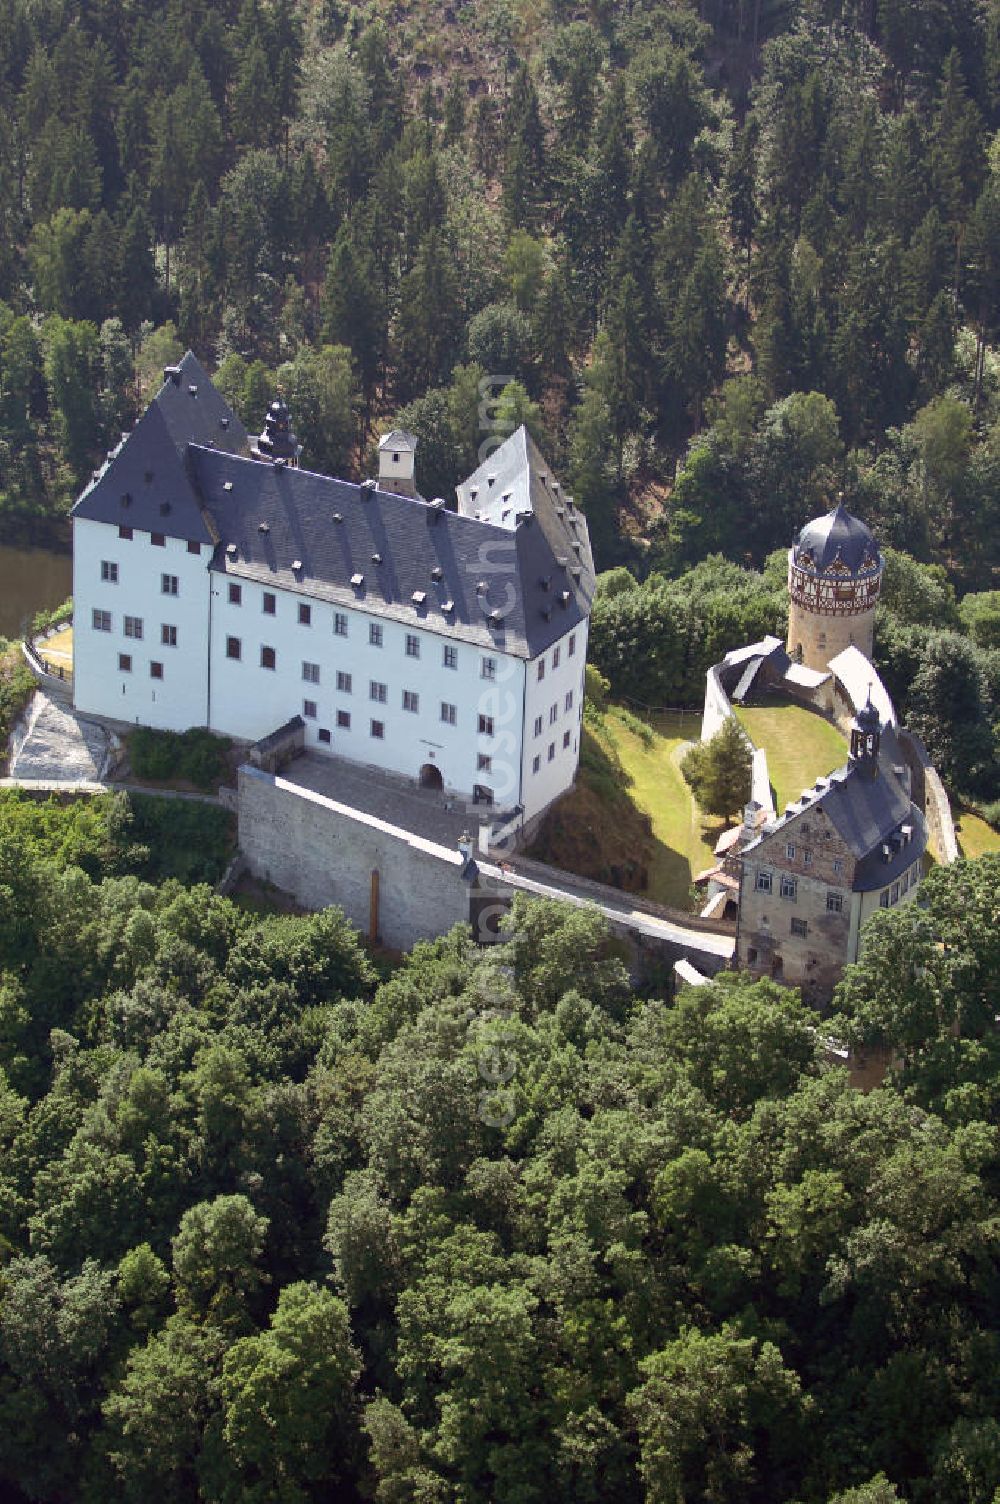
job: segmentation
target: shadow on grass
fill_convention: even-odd
[[[568,872],[685,909],[689,907],[691,873],[687,859],[654,836],[650,816],[636,805],[629,790],[633,780],[618,758],[585,724],[582,731],[580,766],[576,788],[556,803],[546,817],[530,849],[530,855]]]

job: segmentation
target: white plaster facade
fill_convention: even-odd
[[[77,710],[160,729],[179,730],[208,724],[208,684],[206,644],[208,640],[210,548],[165,535],[125,529],[77,517],[74,521],[74,695]],[[162,537],[162,544],[153,544],[152,537]]]

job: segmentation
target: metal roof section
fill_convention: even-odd
[[[829,661],[830,670],[845,692],[855,715],[861,710],[870,696],[883,727],[898,728],[898,719],[891,699],[872,663],[858,647],[852,644]]]

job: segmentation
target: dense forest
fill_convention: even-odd
[[[378,969],[338,912],[259,915],[151,868],[141,819],[124,795],[56,807],[6,793],[0,797],[0,1476],[4,1498],[52,1501],[321,1501],[679,1504],[991,1504],[1000,1483],[998,1217],[1000,1040],[995,1029],[1000,857],[938,870],[926,879],[923,903],[877,914],[862,964],[849,969],[835,1001],[841,1018],[822,1021],[789,992],[733,974],[665,1005],[653,983],[637,992],[596,913],[518,901],[500,946],[479,951],[460,929]],[[826,1030],[897,1053],[898,1072],[866,1097],[823,1061]]]
[[[946,567],[962,592],[994,585],[1000,477],[1000,296],[1000,4],[983,0],[641,0],[630,5],[409,0],[393,9],[283,0],[175,0],[157,7],[103,0],[3,0],[0,57],[0,489],[8,518],[60,513],[103,449],[127,426],[163,362],[188,344],[213,366],[242,416],[256,427],[277,378],[285,389],[311,465],[346,473],[366,468],[374,426],[394,415],[420,435],[420,478],[427,493],[444,492],[476,459],[485,379],[489,427],[528,420],[586,508],[602,565],[625,561],[671,575],[715,550],[757,566],[838,488],[875,527],[882,542]]]

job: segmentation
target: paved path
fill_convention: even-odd
[[[57,794],[68,793],[86,796],[121,791],[133,794],[220,806],[224,803],[217,795],[153,787],[127,782],[106,782],[91,780],[21,778],[15,776],[0,779],[0,788],[17,788],[25,791]]]
[[[485,805],[468,805],[457,797],[417,787],[412,782],[346,759],[305,753],[280,770],[283,780],[411,832],[426,840],[455,850],[462,832],[469,831],[477,840],[479,823],[491,823],[497,812]]]
[[[623,894],[620,902],[609,898],[597,900],[589,888],[575,885],[571,875],[559,873],[559,883],[546,883],[526,876],[509,867],[500,868],[480,861],[478,865],[482,874],[507,886],[542,897],[565,901],[581,906],[596,907],[614,922],[623,923],[637,932],[681,946],[688,950],[725,961],[731,959],[735,950],[735,936],[686,927],[635,908],[629,903],[627,894]]]

